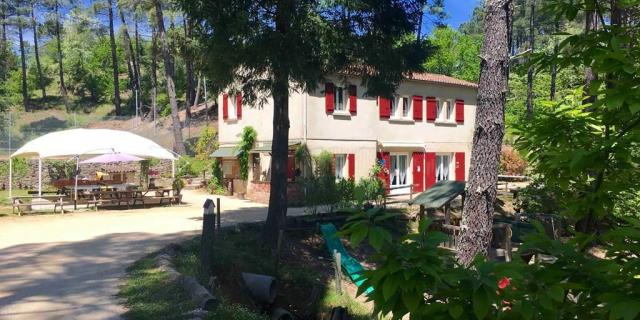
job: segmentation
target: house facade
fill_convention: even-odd
[[[295,147],[304,143],[313,156],[325,150],[335,155],[335,177],[359,179],[368,175],[376,161],[381,162],[386,169],[382,177],[391,194],[399,194],[422,191],[439,180],[465,180],[468,174],[476,108],[477,84],[441,75],[422,73],[413,75],[400,84],[393,98],[365,96],[366,91],[358,77],[330,77],[312,93],[292,93],[289,98],[289,113],[290,125],[289,138],[290,152],[288,180],[294,183],[301,170],[294,159]],[[252,126],[257,132],[257,142],[250,158],[251,167],[247,184],[234,181],[236,192],[245,192],[251,198],[261,198],[256,193],[268,188],[272,131],[273,105],[272,101],[256,107],[243,104],[241,95],[223,94],[218,97],[219,115],[218,123],[220,149],[212,155],[221,158],[225,179],[237,178],[237,163],[234,150],[239,142],[241,132],[245,126]]]

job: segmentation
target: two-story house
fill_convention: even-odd
[[[312,155],[326,150],[335,155],[335,177],[358,179],[368,175],[372,166],[382,159],[387,172],[383,177],[392,194],[408,193],[413,184],[413,191],[422,191],[439,180],[457,180],[464,181],[467,176],[472,140],[476,106],[477,84],[437,74],[421,73],[412,75],[400,84],[393,99],[365,96],[366,88],[362,87],[360,79],[356,77],[331,77],[311,93],[292,93],[289,98],[290,140],[289,181],[294,181],[299,171],[293,158],[296,146],[304,142]],[[246,126],[252,126],[257,132],[257,142],[250,159],[251,168],[247,185],[238,181],[233,186],[239,192],[246,192],[248,197],[264,201],[264,193],[268,188],[272,131],[273,105],[271,101],[259,107],[244,105],[240,95],[223,94],[218,97],[219,115],[218,125],[220,149],[212,155],[221,158],[225,178],[238,178],[238,169],[235,146],[239,143],[241,130]]]

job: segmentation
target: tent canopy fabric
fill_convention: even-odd
[[[145,159],[168,159],[173,160],[177,159],[173,153],[154,142],[148,139],[132,133],[124,131],[105,129],[72,129],[54,132],[41,136],[27,143],[11,155],[11,157],[21,156],[24,157],[55,158],[68,158],[73,156],[96,155],[118,153],[123,153],[136,156]]]
[[[104,163],[125,162],[135,162],[140,161],[145,159],[133,155],[122,153],[112,153],[110,154],[106,154],[97,156],[80,162],[80,164],[97,163]]]
[[[457,181],[440,181],[435,184],[425,191],[419,194],[419,195],[408,202],[409,205],[420,205],[427,209],[436,209],[445,205],[459,195],[464,194],[465,184],[466,183]]]

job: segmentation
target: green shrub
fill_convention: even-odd
[[[558,197],[561,193],[560,188],[555,188],[544,183],[540,180],[536,179],[527,186],[518,190],[517,196],[514,200],[514,207],[518,212],[529,213],[558,213],[561,209],[558,201]]]
[[[17,157],[12,159],[12,178],[14,182],[26,176],[29,170],[29,166],[28,162],[25,158]],[[4,176],[8,177],[9,173],[9,160],[0,162],[0,176]]]
[[[210,154],[214,152],[218,148],[217,135],[216,129],[212,127],[206,127],[202,129],[194,147],[195,151],[195,158],[202,160],[206,160],[210,159]]]
[[[241,140],[238,146],[240,153],[238,156],[239,165],[240,169],[240,177],[244,180],[248,180],[249,168],[249,158],[250,152],[253,147],[257,137],[257,133],[253,127],[249,126],[243,128],[241,135]]]

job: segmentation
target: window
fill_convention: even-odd
[[[235,95],[230,95],[228,96],[229,102],[229,106],[228,113],[229,119],[237,119],[237,99]]]
[[[449,154],[445,154],[441,155],[436,155],[436,181],[439,181],[450,180],[450,168],[452,156]]]
[[[346,111],[345,95],[345,91],[347,91],[342,87],[340,87],[336,86],[334,90],[334,111],[341,112],[342,110],[342,112]]]
[[[345,154],[336,154],[335,157],[335,176],[337,180],[344,179],[345,177],[346,164],[346,160],[347,158]]]
[[[403,186],[408,184],[407,178],[408,166],[408,155],[390,155],[390,182],[391,186]]]
[[[410,101],[408,97],[396,97],[390,100],[391,106],[391,118],[401,119],[406,118],[410,118],[410,110],[411,106]]]
[[[455,112],[454,108],[455,106],[452,100],[446,99],[437,99],[437,108],[436,113],[438,121],[447,122],[454,122],[455,118]]]

